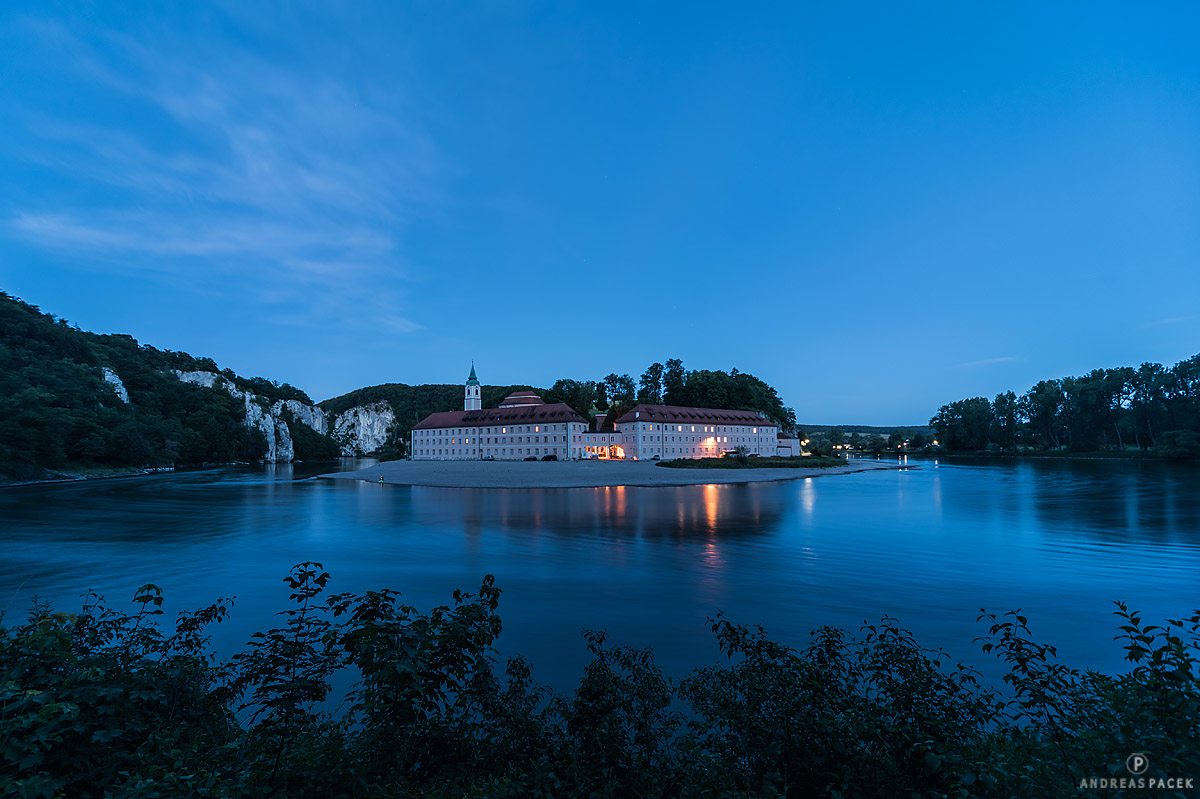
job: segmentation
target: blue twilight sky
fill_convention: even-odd
[[[92,331],[130,333],[145,343],[214,357],[222,366],[297,384],[319,400],[371,383],[461,382],[474,358],[483,382],[548,384],[558,377],[595,379],[677,356],[690,368],[743,369],[775,385],[803,423],[924,423],[941,403],[1107,366],[1176,361],[1200,352],[1200,14],[1196,3],[856,3],[702,4],[477,2],[82,3],[9,1],[0,12],[0,287]]]

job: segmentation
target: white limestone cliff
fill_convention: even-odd
[[[369,405],[351,408],[337,415],[334,420],[332,436],[342,445],[342,454],[349,456],[367,454],[377,451],[386,443],[389,430],[395,422],[395,415],[387,401],[380,401]]]
[[[232,397],[242,400],[244,407],[244,423],[248,428],[261,430],[267,443],[267,451],[263,458],[264,462],[291,462],[294,458],[294,451],[292,439],[286,422],[269,408],[265,407],[265,400],[250,392],[241,390],[234,384],[217,373],[204,371],[192,371],[186,372],[175,369],[174,374],[183,382],[210,388],[222,388]]]
[[[107,367],[103,367],[102,372],[104,381],[111,385],[122,403],[128,404],[130,400],[126,389],[120,378],[115,371]]]
[[[271,409],[274,415],[280,416],[284,408],[288,409],[296,421],[303,423],[315,431],[323,435],[329,435],[328,419],[324,411],[314,406],[308,405],[297,400],[280,400],[275,402]]]
[[[279,400],[268,406],[265,398],[242,390],[218,373],[206,371],[175,371],[174,375],[184,382],[208,388],[218,388],[243,401],[245,410],[244,422],[249,428],[262,430],[269,449],[263,460],[267,462],[291,462],[294,458],[294,448],[290,429],[281,414],[286,407],[294,422],[304,424],[320,434],[332,436],[340,445],[342,454],[348,456],[366,455],[377,451],[386,443],[389,429],[395,424],[395,415],[386,401],[351,408],[332,418],[320,408],[295,400]],[[122,385],[117,393],[128,401]],[[111,382],[106,369],[105,379]]]

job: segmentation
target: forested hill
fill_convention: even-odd
[[[320,402],[319,407],[330,415],[337,415],[353,407],[385,402],[390,406],[395,416],[397,426],[403,431],[407,432],[422,419],[434,412],[464,409],[464,385],[388,383],[357,389],[349,393]],[[488,386],[481,386],[481,397],[483,408],[496,407],[503,398],[514,391],[529,390],[532,386]]]
[[[303,390],[263,378],[245,378],[219,366],[211,359],[142,345],[130,336],[91,334],[0,291],[0,481],[39,479],[57,472],[94,473],[123,469],[214,462],[332,458],[340,453],[401,457],[407,431],[429,413],[462,408],[463,386],[387,384],[365,388],[322,402],[317,411]],[[564,402],[586,416],[606,410],[605,428],[637,402],[759,411],[792,430],[796,414],[782,403],[775,389],[756,377],[737,371],[686,370],[678,359],[650,365],[637,381],[627,374],[610,374],[601,380],[560,379],[548,388],[519,385],[482,387],[483,407],[494,407],[511,391],[534,389],[549,403]]]
[[[127,335],[102,335],[86,332],[0,291],[0,480],[39,479],[49,470],[83,471],[205,462],[251,461],[262,457],[269,447],[262,432],[246,427],[246,403],[228,393],[181,382],[171,370],[214,372],[237,388],[269,402],[292,400],[312,404],[304,391],[263,378],[244,378],[207,359],[142,345]],[[296,436],[296,457],[336,456],[337,444],[306,429]]]
[[[1200,354],[1167,368],[1158,363],[1144,363],[1139,367],[1096,369],[1083,376],[1041,381],[1020,396],[1009,390],[991,400],[981,397],[959,400],[942,406],[930,421],[946,449],[961,451],[1056,451],[1124,453],[1137,452],[1172,458],[1200,458]]]
[[[496,407],[503,398],[513,391],[534,390],[548,403],[563,402],[590,419],[594,410],[607,411],[606,430],[623,413],[637,403],[643,403],[760,411],[790,430],[795,427],[795,411],[784,406],[775,389],[756,377],[737,371],[685,370],[680,360],[669,360],[665,363],[651,364],[637,381],[627,374],[610,374],[602,380],[559,379],[547,389],[528,385],[481,386],[482,407]],[[463,409],[463,385],[413,385],[391,383],[359,389],[319,404],[328,413],[337,414],[354,407],[386,400],[394,411],[398,427],[405,432],[430,413]]]

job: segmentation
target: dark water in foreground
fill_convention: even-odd
[[[922,642],[995,673],[971,639],[983,633],[978,610],[1024,609],[1039,636],[1057,644],[1066,663],[1109,670],[1122,669],[1111,600],[1124,599],[1150,619],[1185,615],[1200,604],[1200,470],[1193,466],[1094,461],[955,462],[913,461],[914,469],[736,486],[522,490],[432,489],[308,479],[331,465],[216,470],[0,490],[0,610],[22,615],[35,593],[71,610],[90,586],[121,605],[146,581],[166,589],[169,612],[207,604],[220,595],[237,595],[233,621],[216,629],[215,641],[230,652],[288,603],[282,578],[296,561],[320,560],[333,575],[332,591],[396,587],[421,608],[448,601],[452,589],[477,587],[483,574],[494,573],[503,592],[501,650],[530,656],[542,681],[566,689],[587,659],[580,628],[606,629],[617,643],[654,646],[659,662],[676,675],[718,657],[705,619],[722,609],[734,620],[765,625],[776,639],[803,646],[812,628],[828,624],[854,629],[887,613],[917,633]]]

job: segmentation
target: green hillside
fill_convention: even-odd
[[[142,345],[130,336],[91,334],[0,291],[0,481],[39,479],[60,471],[77,473],[206,462],[250,461],[262,457],[267,446],[262,433],[244,426],[244,403],[224,392],[182,383],[168,372],[172,370],[218,372],[239,388],[259,394],[267,400],[291,399],[312,402],[302,390],[262,378],[243,378],[207,359]],[[337,450],[332,441],[314,433],[315,438],[302,434],[297,439],[298,457]],[[129,396],[124,402],[113,385],[105,381],[102,369],[108,367],[118,376]]]
[[[264,378],[246,378],[220,368],[213,360],[140,344],[131,336],[93,334],[0,291],[0,481],[35,480],[61,473],[100,473],[151,467],[262,459],[269,446],[262,432],[245,426],[246,404],[226,392],[179,381],[172,370],[214,372],[237,388],[255,395],[264,412],[279,399],[313,404],[302,390]],[[638,402],[761,411],[788,429],[794,426],[794,412],[783,404],[774,388],[747,373],[685,369],[679,360],[652,364],[636,382],[630,375],[610,374],[598,381],[561,379],[548,388],[519,385],[481,387],[483,407],[495,407],[511,391],[535,389],[549,403],[564,402],[588,417],[595,408],[608,412],[607,426]],[[319,407],[333,416],[356,406],[386,401],[396,416],[388,455],[401,457],[406,432],[429,413],[462,409],[463,386],[391,383],[363,388],[322,402]],[[296,422],[286,408],[280,415],[288,424],[297,460],[335,457],[339,449],[334,440]]]

